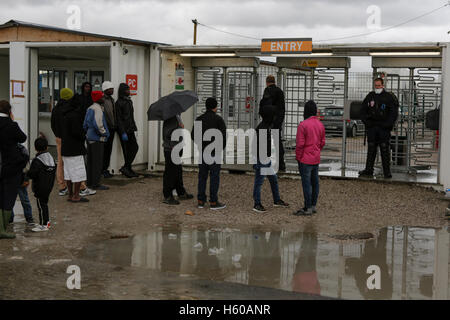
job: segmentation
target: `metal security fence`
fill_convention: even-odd
[[[266,86],[265,80],[268,75],[274,75],[277,79],[277,85],[283,89],[285,96],[285,119],[282,136],[288,170],[297,171],[295,156],[295,141],[298,125],[303,119],[304,104],[311,98],[317,103],[321,120],[326,117],[330,108],[343,108],[347,100],[362,100],[372,90],[374,77],[384,73],[386,89],[397,96],[400,106],[399,116],[391,137],[392,172],[416,173],[420,170],[436,170],[438,163],[439,136],[437,131],[428,130],[425,125],[425,115],[429,111],[439,107],[441,99],[441,68],[374,68],[373,72],[349,72],[347,68],[281,68],[272,63],[260,61],[259,67],[195,67],[195,88],[200,100],[195,106],[195,117],[206,111],[204,105],[207,97],[215,97],[219,102],[219,113],[225,120],[228,128],[245,130],[256,127],[260,119],[258,114],[260,101]],[[365,167],[367,148],[365,141],[364,127],[361,121],[344,120],[343,114],[341,119],[336,120],[335,130],[327,130],[326,137],[327,142],[322,154],[323,170],[333,171],[332,174],[351,175]],[[381,168],[381,160],[378,156],[376,167]],[[243,151],[248,157],[248,144]]]

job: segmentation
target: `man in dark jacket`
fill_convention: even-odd
[[[223,139],[222,150],[225,149],[226,143],[226,126],[223,118],[216,114],[218,104],[215,98],[208,98],[205,103],[206,107],[206,112],[200,116],[196,118],[196,122],[201,122],[202,127],[201,137],[201,141],[195,141],[195,122],[191,134],[191,138],[196,142],[200,142],[202,145],[198,145],[201,159],[200,157],[198,180],[198,208],[204,208],[207,199],[205,191],[209,172],[210,172],[210,209],[217,210],[227,207],[226,205],[219,202],[218,199],[218,194],[220,179],[221,162],[217,163],[215,160],[212,164],[205,163],[204,155],[203,153],[206,147],[214,142],[203,142],[203,137],[205,132],[210,129],[216,129],[221,132]],[[217,156],[213,150],[211,156],[223,159],[222,154],[218,155]]]
[[[68,195],[68,189],[64,177],[64,165],[61,152],[61,139],[64,120],[63,113],[72,107],[72,105],[79,109],[83,118],[86,111],[83,111],[84,105],[80,102],[80,98],[74,97],[72,89],[67,88],[62,88],[60,91],[60,98],[56,106],[52,109],[51,118],[51,128],[54,134],[57,147],[57,181],[59,189],[58,195],[63,196]],[[81,184],[81,195],[91,195],[96,192],[86,187],[84,180]],[[83,86],[87,89],[89,86]]]
[[[114,93],[114,88],[113,83],[109,81],[105,81],[102,85],[102,89],[104,93],[104,101],[102,105],[110,135],[104,146],[103,171],[102,169],[104,178],[111,178],[112,176],[108,169],[109,168],[114,139],[116,132],[118,132],[117,115],[114,98],[112,96]]]
[[[81,87],[81,93],[76,94],[74,97],[74,103],[79,107],[82,112],[83,117],[83,119],[85,115],[87,111],[87,110],[93,103],[91,95],[92,91],[92,86],[90,82],[84,82]]]
[[[67,108],[63,112],[63,118],[62,141],[61,152],[64,164],[64,176],[69,193],[69,197],[68,201],[73,202],[88,202],[89,200],[80,196],[80,192],[81,182],[86,181],[87,177],[84,160],[84,156],[87,152],[85,146],[85,134],[83,126],[82,110],[73,104],[68,104]]]
[[[380,150],[384,176],[386,178],[392,178],[390,167],[390,133],[393,128],[398,116],[398,112],[399,104],[396,96],[392,93],[384,90],[384,82],[382,78],[376,78],[374,82],[375,91],[370,92],[363,101],[361,112],[361,118],[367,128],[368,148],[365,170],[359,172],[360,177],[373,177],[374,165],[377,153],[377,147],[380,146]]]
[[[23,170],[28,162],[28,158],[21,151],[18,144],[25,142],[27,138],[26,134],[22,131],[16,122],[14,122],[14,117],[11,110],[11,106],[8,101],[2,100],[0,104],[0,192],[0,239],[10,239],[15,238],[14,234],[6,232],[6,227],[10,220],[15,201],[17,197],[19,187],[21,183]]]
[[[182,168],[182,164],[174,164],[171,156],[172,150],[179,142],[171,140],[172,133],[177,129],[184,128],[184,126],[179,115],[178,115],[163,121],[163,143],[165,163],[165,168],[163,178],[163,192],[164,198],[163,203],[171,205],[177,205],[181,203],[173,197],[173,190],[176,189],[179,200],[193,199],[193,195],[187,193],[183,185]],[[182,150],[180,154],[181,157]]]
[[[284,159],[284,148],[282,142],[282,131],[285,115],[285,100],[283,91],[275,85],[275,78],[272,74],[266,77],[266,84],[267,86],[264,91],[262,100],[260,102],[260,110],[259,114],[261,115],[261,110],[262,106],[268,105],[272,105],[276,107],[275,112],[272,129],[279,129],[279,155],[278,159],[279,163],[279,171],[285,171],[286,167]]]
[[[256,138],[253,143],[256,143],[256,164],[252,165],[255,171],[255,176],[253,194],[254,204],[253,211],[261,213],[266,211],[261,202],[261,189],[266,175],[270,183],[275,207],[287,207],[290,205],[281,200],[279,191],[277,174],[275,172],[271,167],[270,156],[271,158],[272,134],[273,120],[276,114],[275,106],[269,105],[265,105],[260,108],[260,115],[262,116],[262,120],[258,125],[256,129]],[[262,148],[261,153],[265,153],[266,159],[260,157],[260,149],[260,148],[265,145],[266,152]],[[268,171],[274,171],[270,174],[263,174],[262,169],[264,168]],[[267,135],[265,136],[266,140],[262,140],[264,136],[263,131]]]
[[[119,171],[129,178],[134,177],[140,176],[132,170],[132,164],[139,149],[134,132],[138,130],[134,118],[134,112],[133,103],[130,97],[130,87],[124,83],[119,84],[118,99],[115,105],[117,116],[118,131],[121,138],[121,143],[125,164]]]

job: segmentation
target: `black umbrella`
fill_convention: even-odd
[[[188,109],[198,101],[198,98],[195,92],[188,90],[183,91],[176,91],[168,95],[163,97],[154,103],[150,105],[150,106],[147,112],[148,120],[166,120],[180,114]]]

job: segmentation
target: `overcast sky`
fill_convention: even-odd
[[[141,1],[137,0],[56,1],[52,0],[1,0],[0,5],[0,23],[14,19],[67,28],[67,20],[71,14],[65,13],[69,5],[77,5],[81,10],[81,31],[99,33],[173,44],[192,44],[193,34],[193,25],[190,19],[197,18],[199,22],[216,28],[257,38],[280,37],[311,37],[315,40],[324,40],[373,31],[367,28],[367,21],[373,15],[367,12],[368,7],[375,5],[380,8],[380,28],[394,25],[423,14],[448,2],[440,0],[384,0],[380,1],[320,0],[309,1],[287,0],[282,1],[266,0],[249,1],[239,0],[192,0],[188,1],[168,0]],[[450,41],[450,37],[447,33],[450,29],[450,5],[439,11],[395,29],[363,37],[335,41],[340,43],[347,42]],[[241,38],[221,33],[199,26],[198,35],[198,44],[258,44],[258,40]]]
[[[70,5],[79,6],[81,13],[81,31],[104,34],[172,44],[193,44],[193,24],[191,20],[195,18],[201,23],[223,30],[256,38],[293,37],[313,37],[313,42],[326,39],[325,43],[443,41],[450,41],[450,6],[445,7],[429,15],[397,28],[361,37],[331,41],[333,39],[378,30],[368,28],[367,22],[373,27],[384,28],[395,25],[428,12],[447,3],[441,0],[384,0],[380,1],[320,0],[309,1],[289,0],[278,1],[272,0],[192,0],[188,1],[174,0],[155,0],[151,1],[129,0],[64,1],[48,0],[1,0],[0,5],[0,24],[13,19],[67,28],[67,22],[70,16],[66,11]],[[199,25],[197,44],[259,44],[258,40],[237,37],[217,32]],[[367,12],[370,5],[379,7],[379,20],[376,13],[377,9]]]

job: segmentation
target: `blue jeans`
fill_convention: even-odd
[[[319,165],[311,165],[305,164],[298,162],[302,183],[304,199],[304,208],[307,209],[317,205],[317,203],[319,192],[319,174],[318,176],[319,169]]]
[[[207,201],[206,192],[206,186],[209,173],[210,175],[210,202],[218,202],[218,193],[220,181],[220,176],[221,164],[213,164],[209,165],[204,163],[199,164],[198,185],[198,200],[205,202]]]
[[[255,205],[261,204],[261,188],[265,179],[266,175],[261,175],[261,168],[266,168],[270,167],[270,163],[266,164],[262,164],[259,162],[253,166],[255,173],[255,177],[253,195]],[[269,180],[272,192],[274,202],[278,202],[280,199],[279,189],[278,186],[277,175],[275,174],[273,175],[267,175],[268,180]]]
[[[27,187],[22,187],[21,185],[18,189],[18,195],[22,205],[25,218],[27,221],[32,219],[32,208],[31,203],[28,196]],[[11,219],[14,219],[14,212],[12,209],[12,214]]]

